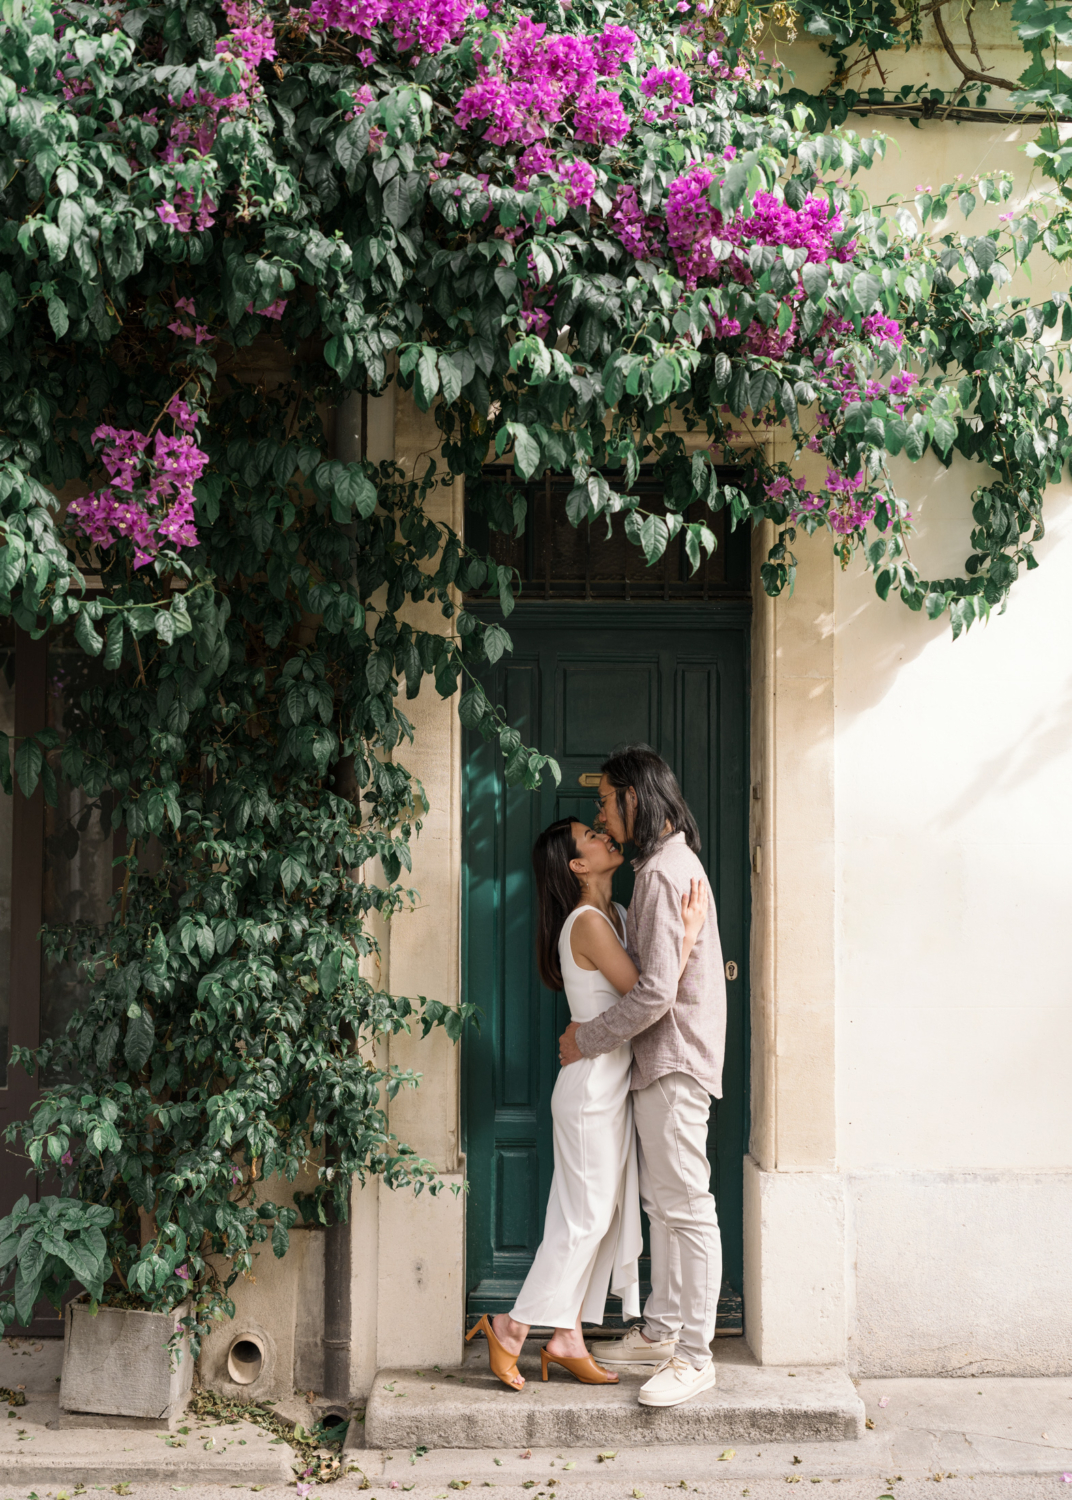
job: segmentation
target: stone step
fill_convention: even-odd
[[[620,1382],[617,1386],[585,1386],[553,1366],[546,1384],[541,1381],[538,1348],[527,1346],[518,1363],[527,1383],[521,1392],[512,1392],[491,1375],[483,1339],[479,1349],[469,1348],[461,1367],[447,1371],[386,1369],[378,1372],[366,1409],[364,1440],[369,1448],[398,1449],[614,1446],[659,1443],[805,1442],[856,1439],[864,1434],[865,1408],[845,1370],[833,1367],[774,1368],[757,1366],[742,1348],[724,1352],[728,1340],[716,1343],[719,1385],[676,1407],[661,1409],[639,1406],[636,1393],[652,1372],[651,1367],[619,1366]]]

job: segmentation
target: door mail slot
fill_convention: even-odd
[[[578,782],[581,786],[591,788],[598,787],[601,779],[601,773],[597,772],[585,772],[578,775]]]

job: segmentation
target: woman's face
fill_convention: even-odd
[[[622,864],[624,856],[607,833],[596,830],[578,821],[573,821],[572,826],[573,837],[579,858],[571,861],[571,867],[582,879],[585,874],[598,875],[615,870]]]

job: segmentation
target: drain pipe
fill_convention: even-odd
[[[347,1216],[341,1221],[333,1203],[329,1208],[324,1244],[323,1366],[323,1398],[329,1402],[348,1405],[350,1399],[351,1342],[351,1232],[352,1182],[347,1184]],[[334,456],[345,463],[367,457],[368,397],[365,393],[350,392],[336,412]],[[360,794],[352,755],[340,761],[335,766],[335,792],[358,806]],[[325,1154],[326,1163],[330,1164],[334,1154],[328,1141]]]
[[[333,1205],[329,1210],[329,1222],[325,1233],[324,1254],[323,1396],[326,1401],[349,1404],[350,1398],[351,1334],[351,1228],[349,1216],[352,1187],[351,1183],[347,1189],[348,1212],[346,1221],[341,1221]]]

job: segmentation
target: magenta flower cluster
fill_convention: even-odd
[[[831,242],[841,228],[840,217],[823,197],[808,197],[800,209],[794,209],[770,193],[757,193],[749,216],[738,214],[726,219],[709,201],[708,190],[718,177],[715,167],[699,163],[670,184],[666,209],[667,240],[682,279],[691,290],[702,280],[717,281],[728,273],[736,280],[752,280],[746,262],[735,253],[726,258],[717,253],[713,242],[727,243],[739,250],[761,245],[804,249],[811,262],[849,259],[853,246],[835,248]]]
[[[106,548],[125,538],[133,542],[136,569],[152,561],[164,547],[194,547],[198,540],[194,525],[193,488],[209,459],[193,437],[199,416],[179,397],[173,397],[165,410],[177,430],[171,437],[159,430],[153,435],[101,424],[92,435],[109,482],[98,491],[70,502],[67,515],[96,546]]]
[[[806,514],[825,511],[832,530],[839,536],[862,530],[874,519],[879,497],[864,488],[865,475],[862,470],[852,477],[828,467],[824,491],[819,494],[806,490],[802,480],[779,475],[766,484],[767,499],[781,500],[788,508],[791,520],[796,521]],[[887,501],[905,520],[907,515],[896,501]]]
[[[435,54],[461,34],[472,5],[472,0],[312,0],[309,10],[310,18],[324,25],[371,39],[380,25],[389,26],[399,53]]]
[[[601,86],[601,80],[617,77],[635,51],[636,37],[627,27],[613,26],[597,37],[547,33],[547,26],[524,17],[503,41],[494,58],[495,71],[482,65],[479,79],[462,94],[455,119],[462,128],[484,123],[483,138],[495,144],[527,146],[541,140],[572,110],[573,133],[578,141],[599,146],[619,144],[629,132],[631,123],[616,89]]]
[[[641,82],[641,90],[646,97],[659,104],[659,109],[649,105],[643,112],[645,120],[652,124],[658,119],[670,119],[679,107],[691,105],[693,101],[691,85],[687,76],[681,69],[672,67],[661,69],[652,66]]]
[[[518,159],[515,171],[515,185],[522,189],[529,187],[533,178],[540,174],[550,176],[565,185],[567,204],[571,207],[587,208],[595,190],[597,178],[594,168],[587,162],[581,159],[562,161],[548,148],[540,144],[533,144]]]
[[[259,64],[277,57],[273,20],[254,6],[253,0],[223,0],[223,7],[233,30],[216,41],[216,55],[236,60],[240,65],[239,89],[233,94],[221,97],[207,90],[190,91],[170,102],[181,111],[172,121],[160,159],[173,165],[210,154],[222,119],[248,109],[262,90],[256,71]],[[179,188],[155,207],[161,223],[185,234],[209,228],[214,223],[218,207],[210,193],[204,190],[197,194],[187,188]]]

